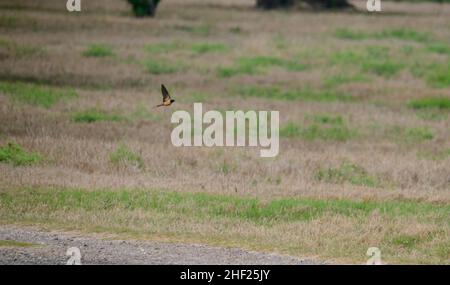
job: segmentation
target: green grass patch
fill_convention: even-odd
[[[217,71],[220,77],[230,77],[243,74],[247,74],[251,75],[255,74],[259,74],[271,67],[280,67],[286,70],[291,71],[302,71],[306,69],[307,65],[300,62],[296,60],[285,60],[281,58],[277,57],[267,56],[258,56],[254,57],[244,57],[240,58],[235,62],[234,66],[228,67],[219,67]]]
[[[292,60],[290,61],[284,61],[282,64],[278,65],[286,70],[294,72],[297,72],[306,70],[308,67],[307,65],[296,60]]]
[[[298,137],[302,138],[306,140],[316,140],[339,141],[346,141],[351,139],[357,136],[357,131],[353,129],[348,128],[345,124],[341,116],[334,117],[326,115],[318,115],[316,116],[309,116],[312,123],[305,126],[301,126],[291,121],[280,127],[280,137],[286,137],[291,138]]]
[[[302,130],[301,135],[304,139],[311,140],[322,140],[341,141],[345,141],[349,140],[353,138],[357,135],[357,131],[349,128],[343,125],[341,126],[335,126],[325,127],[314,124],[307,127]]]
[[[245,74],[251,74],[249,75],[261,73],[265,68],[272,66],[281,64],[283,62],[280,58],[265,56],[260,56],[256,57],[243,57],[237,60],[234,66],[230,67],[221,67],[217,70],[220,77],[231,77],[236,75]]]
[[[0,248],[3,247],[31,247],[38,246],[38,244],[31,243],[25,242],[16,241],[12,240],[0,240]]]
[[[422,43],[429,41],[432,38],[430,33],[419,32],[415,30],[404,28],[400,28],[386,29],[380,32],[374,33],[368,33],[360,31],[348,29],[349,28],[339,28],[333,33],[336,38],[348,40],[363,40],[372,38],[377,39],[396,39],[406,41],[410,41]]]
[[[256,74],[260,72],[260,70],[254,67],[246,67],[241,66],[237,67],[219,67],[217,70],[218,77],[227,78],[243,74],[251,75]]]
[[[426,241],[432,238],[431,236],[411,235],[406,234],[402,234],[396,236],[391,239],[391,241],[394,245],[407,249],[411,250],[415,248],[421,243]]]
[[[196,43],[191,46],[191,51],[196,54],[216,53],[225,53],[229,51],[230,49],[228,46],[222,43],[215,43],[206,42],[202,43]]]
[[[336,37],[340,39],[351,40],[362,40],[366,39],[370,37],[370,35],[364,32],[351,30],[346,28],[340,28],[336,30],[334,34],[335,36]]]
[[[318,170],[316,174],[316,180],[324,182],[338,184],[347,183],[364,186],[371,187],[379,187],[380,183],[377,177],[371,175],[363,168],[357,165],[350,163],[346,162],[335,168],[323,169]]]
[[[141,120],[159,120],[160,117],[148,111],[148,109],[142,105],[140,105],[131,113],[122,115],[122,114],[106,112],[102,110],[95,108],[90,109],[83,111],[73,113],[72,116],[73,121],[79,123],[91,123],[99,121],[119,122],[124,121],[129,121],[129,122]]]
[[[236,93],[244,97],[257,97],[278,100],[284,100],[291,101],[296,100],[307,101],[330,102],[334,102],[339,101],[348,102],[356,100],[354,97],[348,94],[331,90],[317,90],[309,88],[299,89],[283,90],[277,87],[267,87],[249,86],[236,89]]]
[[[14,15],[3,13],[2,14],[0,18],[0,27],[7,29],[12,29],[21,28],[28,29],[32,31],[36,31],[38,27],[37,28],[38,21],[34,18],[21,13],[14,13]],[[4,8],[1,10],[5,11],[9,8]]]
[[[437,109],[421,109],[416,112],[417,117],[419,117],[421,119],[428,121],[434,121],[436,122],[448,120],[447,119],[450,113],[443,110]]]
[[[442,43],[434,43],[427,46],[427,50],[430,52],[441,54],[450,55],[450,45]]]
[[[183,43],[178,41],[173,41],[171,42],[163,42],[151,44],[145,46],[145,51],[155,54],[168,53],[178,50],[183,47]]]
[[[15,57],[22,57],[41,56],[45,54],[45,50],[41,47],[36,46],[19,44],[5,39],[0,38],[0,54],[4,53],[8,56]]]
[[[143,105],[140,105],[136,107],[136,108],[132,113],[127,116],[128,119],[132,121],[141,120],[157,120],[161,119],[161,117],[153,113],[149,112],[147,108]]]
[[[126,146],[122,144],[123,145],[119,145],[117,149],[111,153],[109,158],[110,162],[116,165],[124,164],[127,165],[131,165],[136,167],[140,169],[144,169],[144,162],[141,156],[137,153],[133,151]]]
[[[180,64],[176,64],[169,61],[165,59],[158,59],[152,58],[150,59],[146,59],[143,63],[143,65],[145,69],[148,73],[157,75],[158,74],[168,74],[175,73],[183,69],[183,66]]]
[[[37,164],[42,161],[43,158],[40,154],[26,151],[18,144],[14,142],[10,142],[5,145],[0,147],[0,162],[11,164],[15,166],[24,166]]]
[[[450,148],[446,148],[448,149],[442,149],[437,151],[435,150],[431,151],[427,151],[419,152],[417,156],[420,158],[428,159],[433,160],[444,160],[450,158]]]
[[[0,82],[0,92],[4,93],[8,95],[14,100],[25,103],[33,105],[41,106],[47,108],[51,107],[58,102],[62,100],[69,99],[77,97],[77,93],[73,89],[65,88],[60,88],[52,87],[30,83],[14,82]]]
[[[432,252],[438,256],[440,258],[442,258],[442,260],[449,260],[450,258],[450,242],[446,241],[444,241],[439,243],[438,243],[436,247],[435,248],[434,247]]]
[[[213,94],[209,94],[201,92],[194,92],[190,94],[189,98],[189,102],[206,102],[211,99],[214,95]]]
[[[436,68],[431,68],[433,69],[429,70],[426,76],[426,80],[429,85],[433,87],[440,88],[446,88],[450,87],[450,64],[445,64],[441,65],[437,65]]]
[[[450,148],[448,149],[446,149],[440,152],[439,154],[439,158],[446,159],[444,158],[449,158],[450,156]]]
[[[330,62],[333,64],[359,64],[364,58],[363,54],[362,53],[350,50],[346,50],[344,51],[339,51],[331,54],[330,58]]]
[[[349,50],[341,51],[331,54],[330,61],[332,64],[349,65],[357,66],[362,72],[375,74],[389,78],[395,75],[405,67],[405,65],[397,59],[394,59],[390,54],[390,48],[378,46],[371,46],[363,50],[353,51]]]
[[[94,108],[83,111],[74,113],[72,116],[73,120],[78,123],[91,123],[99,121],[113,121],[111,122],[122,121],[126,119],[126,118],[118,114],[111,114],[95,108]]]
[[[27,188],[19,190],[0,192],[0,212],[5,220],[24,221],[24,220],[47,223],[54,223],[61,215],[53,215],[57,211],[69,212],[78,210],[88,214],[107,211],[111,215],[120,215],[124,212],[138,211],[143,212],[151,212],[202,219],[229,218],[269,226],[276,222],[305,221],[312,220],[326,214],[364,217],[375,211],[391,217],[419,216],[423,219],[432,214],[434,218],[448,223],[447,219],[450,214],[450,206],[446,205],[421,202],[395,201],[353,201],[344,199],[336,200],[301,198],[278,199],[269,201],[262,201],[256,198],[243,198],[230,196],[196,193],[163,192],[150,190],[119,190],[115,191],[56,188]],[[351,168],[350,174],[344,173],[344,178],[337,179],[351,180],[357,183],[375,183],[362,174],[360,169]],[[128,219],[116,218],[116,226],[127,226]]]
[[[435,137],[434,136],[433,132],[426,127],[417,127],[413,128],[407,128],[405,132],[405,139],[409,142],[422,142],[427,140],[431,140]]]
[[[421,42],[419,43],[430,41],[431,37],[430,33],[419,32],[415,30],[403,28],[396,28],[392,29],[386,29],[380,32],[375,34],[374,37],[380,39],[396,39],[408,41]]]
[[[89,57],[108,57],[114,55],[112,47],[109,45],[101,43],[96,43],[88,46],[86,50],[83,53],[84,56]]]
[[[424,97],[426,98],[415,99],[408,102],[408,107],[418,110],[423,109],[433,109],[450,110],[450,98],[442,97]]]
[[[372,225],[378,227],[386,221],[393,221],[387,230],[373,231],[374,238],[379,241],[384,249],[384,260],[390,263],[448,263],[449,256],[447,231],[449,226],[450,206],[446,203],[396,199],[385,200],[359,199],[352,200],[347,198],[335,199],[311,198],[302,197],[277,199],[244,197],[227,195],[180,192],[157,189],[75,189],[74,188],[50,187],[31,187],[11,188],[0,191],[0,215],[5,224],[29,224],[64,230],[74,230],[89,233],[104,233],[143,239],[163,237],[175,242],[199,243],[224,246],[232,244],[243,248],[300,254],[312,247],[316,250],[307,253],[324,258],[349,258],[355,263],[361,263],[370,241],[351,239],[361,233],[361,225]],[[418,227],[429,226],[433,235],[429,242],[417,244],[412,254],[402,250],[409,241],[398,241],[396,245],[391,241],[401,234],[404,227],[415,223]],[[312,240],[318,240],[314,246],[297,247],[311,235],[311,229],[315,234]],[[279,233],[287,231],[294,233],[288,236]],[[248,181],[253,185],[259,181]],[[323,227],[316,229],[319,222]],[[343,248],[342,241],[347,242]],[[344,249],[336,251],[336,247]]]
[[[276,48],[280,50],[286,50],[289,46],[289,44],[285,37],[281,34],[276,34],[273,39],[274,43]]]
[[[370,82],[370,80],[368,77],[361,74],[348,75],[342,74],[337,74],[335,75],[329,76],[324,79],[323,83],[324,87],[329,88],[331,88],[339,86],[344,84],[357,82],[359,83]]]
[[[450,87],[450,63],[424,62],[417,62],[411,66],[411,71],[414,76],[422,78],[426,81],[429,86],[436,88],[445,88]]]
[[[301,135],[302,131],[301,127],[297,124],[291,121],[290,121],[285,124],[286,125],[281,126],[280,130],[279,130],[281,138],[282,137],[287,137],[289,138],[298,137]]]
[[[306,126],[301,126],[291,121],[280,128],[280,136],[285,137],[300,137],[307,140],[321,140],[342,141],[346,141],[353,138],[357,135],[357,131],[349,128],[345,124],[344,119],[340,116],[333,116],[325,114],[318,114],[314,115],[307,115],[306,119],[311,123]]]
[[[404,65],[396,61],[389,59],[378,59],[374,58],[374,59],[363,62],[361,66],[363,71],[368,72],[370,72],[380,76],[383,76],[388,78],[393,76],[397,74],[398,72],[404,68]]]
[[[417,77],[426,78],[427,75],[432,71],[438,68],[439,68],[440,64],[436,62],[430,62],[416,61],[411,64],[411,74]]]
[[[0,27],[9,28],[14,28],[17,26],[20,21],[20,20],[17,16],[7,15],[2,15],[2,17],[0,17]]]
[[[427,127],[420,127],[404,128],[400,126],[394,126],[388,129],[387,137],[390,137],[397,142],[400,143],[412,144],[421,143],[425,141],[432,140],[434,136],[433,132]]]
[[[411,56],[417,49],[413,46],[409,45],[403,45],[400,49],[400,50],[403,54],[407,56]]]

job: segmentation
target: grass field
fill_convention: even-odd
[[[132,238],[201,243],[307,256],[338,263],[365,263],[367,247],[379,246],[385,263],[450,264],[450,4],[383,2],[385,11],[376,15],[363,12],[263,11],[255,10],[252,1],[163,0],[153,19],[135,19],[125,1],[117,0],[84,1],[82,13],[68,13],[61,0],[4,0],[0,5],[0,224],[38,225],[47,228],[113,234]],[[280,154],[274,158],[260,158],[258,148],[174,148],[170,142],[171,116],[174,110],[193,110],[193,102],[201,102],[207,110],[278,110],[280,114]],[[159,87],[163,82],[177,99],[172,109],[153,109],[161,100]],[[355,1],[362,10],[364,2]]]

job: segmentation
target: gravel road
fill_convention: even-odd
[[[0,240],[8,240],[32,243],[38,245],[30,247],[0,247],[0,264],[66,264],[69,258],[66,254],[68,247],[79,247],[81,254],[81,264],[183,264],[187,265],[202,264],[218,264],[222,265],[235,264],[261,265],[282,264],[315,264],[319,262],[309,259],[301,259],[284,255],[262,253],[233,248],[224,248],[193,244],[180,244],[146,241],[124,240],[112,240],[72,233],[60,232],[48,232],[29,227],[5,226],[0,226]]]

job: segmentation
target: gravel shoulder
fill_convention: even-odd
[[[251,265],[306,265],[319,264],[320,262],[309,259],[302,259],[290,256],[249,251],[236,248],[225,248],[194,244],[182,244],[147,241],[125,240],[111,240],[69,232],[52,231],[48,232],[30,227],[7,226],[3,225],[0,228],[0,240],[24,242],[36,244],[36,246],[26,247],[0,247],[0,264],[56,264],[66,264],[69,258],[66,254],[67,248],[76,247],[81,251],[81,264],[147,264],[151,265],[162,264],[182,264],[186,265],[207,264],[228,265],[233,264],[240,265],[244,264]]]

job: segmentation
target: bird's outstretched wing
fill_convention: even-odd
[[[165,84],[161,84],[161,90],[163,98],[163,103],[169,103],[171,102],[171,98],[169,93],[164,85]]]

